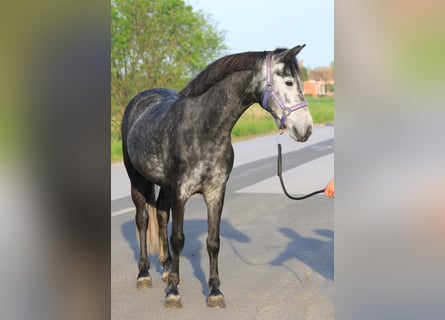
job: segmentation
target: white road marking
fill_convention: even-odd
[[[135,210],[135,208],[131,207],[117,211],[111,213],[111,215],[112,217],[124,214],[129,213]]]

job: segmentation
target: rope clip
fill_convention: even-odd
[[[277,137],[277,144],[279,144],[280,145],[283,140],[283,133],[284,133],[283,129],[279,129],[279,133]]]

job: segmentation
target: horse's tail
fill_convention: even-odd
[[[148,241],[149,252],[151,255],[155,255],[159,253],[159,247],[160,243],[159,238],[159,228],[157,216],[157,208],[153,205],[149,203],[148,202],[146,206],[147,208],[149,220],[148,231],[147,241]]]

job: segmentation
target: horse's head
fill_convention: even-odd
[[[312,133],[312,129],[313,121],[303,94],[302,88],[298,72],[298,66],[296,56],[305,45],[301,46],[300,45],[288,50],[279,49],[268,54],[262,66],[262,85],[260,85],[263,93],[262,102],[262,107],[273,115],[281,129],[287,128],[291,137],[300,142],[306,141]]]

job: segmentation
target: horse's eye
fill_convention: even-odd
[[[284,83],[288,86],[293,86],[293,82],[291,81],[287,81]]]

